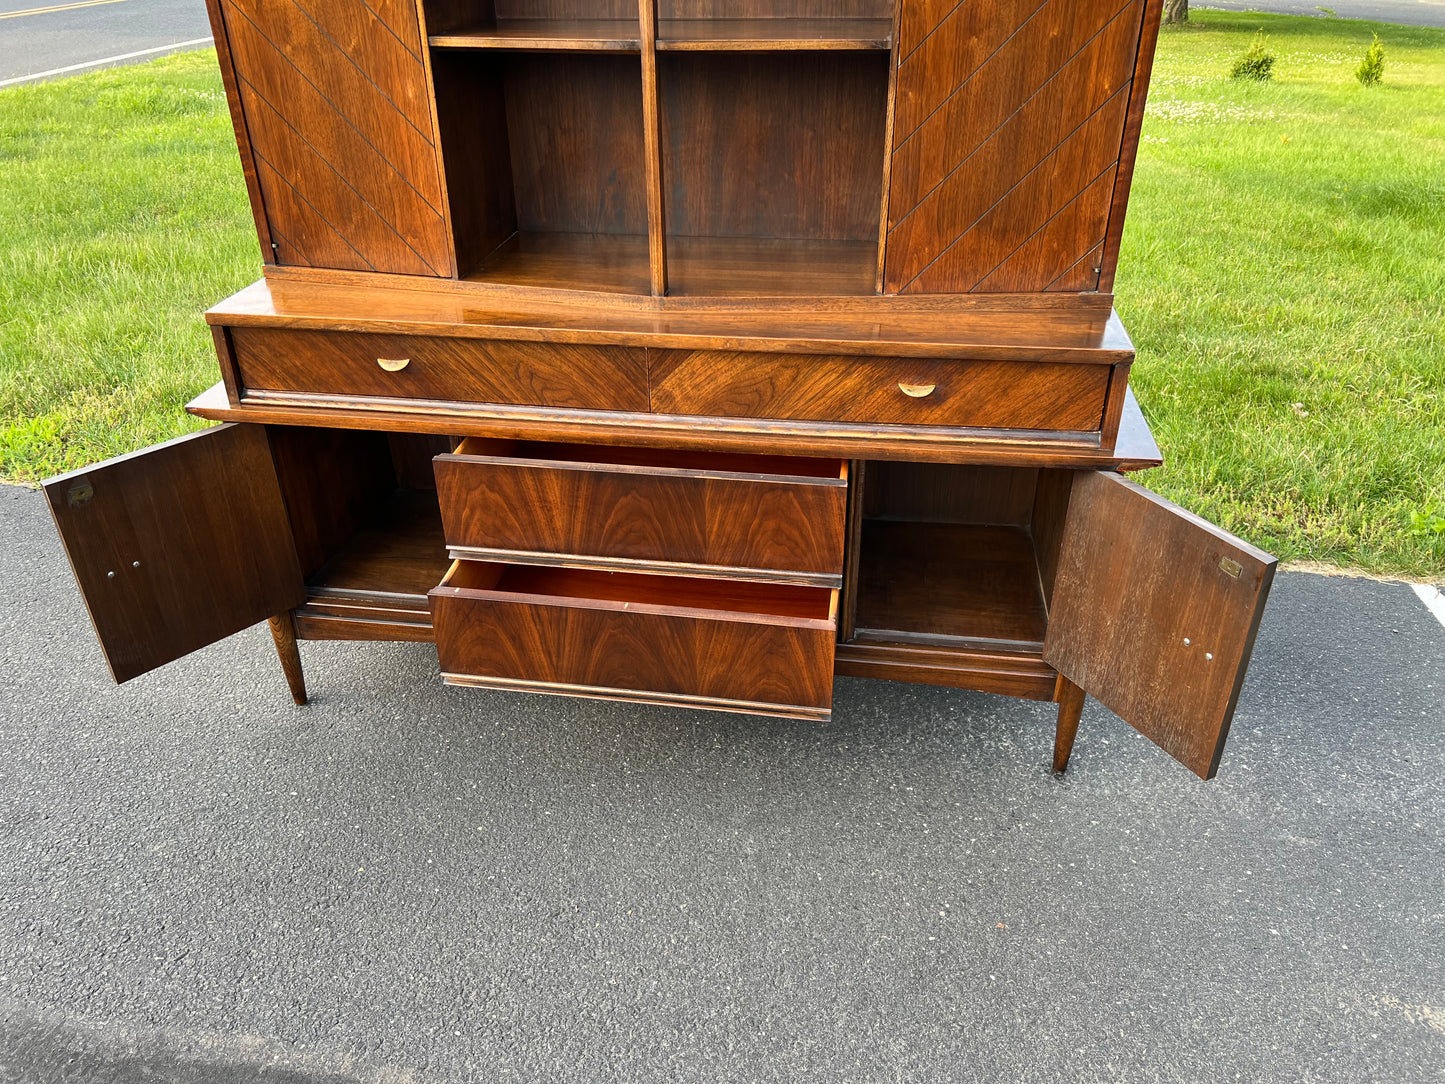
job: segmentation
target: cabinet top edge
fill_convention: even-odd
[[[1027,295],[976,297],[651,298],[598,295],[557,296],[563,293],[379,275],[321,276],[271,273],[206,311],[211,325],[347,331],[641,346],[660,348],[750,350],[773,352],[884,354],[1109,364],[1133,360],[1134,348],[1107,295],[1069,295],[1069,303]]]
[[[1164,460],[1131,391],[1127,391],[1117,441],[1111,451],[1089,443],[1088,434],[1046,433],[1033,431],[854,425],[738,418],[722,418],[421,401],[405,401],[257,392],[238,403],[231,402],[223,384],[219,382],[186,405],[190,414],[216,421],[270,425],[379,430],[457,436],[485,436],[520,439],[826,457],[1135,471],[1160,465]]]

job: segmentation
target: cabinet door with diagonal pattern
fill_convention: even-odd
[[[269,263],[434,276],[450,276],[453,267],[417,11],[409,0],[372,5],[321,0],[207,0],[263,245]]]
[[[1111,213],[1123,216],[1115,187],[1126,191],[1137,131],[1125,124],[1140,106],[1157,18],[1157,0],[903,0],[898,27],[895,116],[887,209],[885,290],[906,293],[1082,291],[1098,289]]]

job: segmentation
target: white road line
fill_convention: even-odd
[[[1411,584],[1412,589],[1428,609],[1443,626],[1445,626],[1445,597],[1435,586],[1419,584]]]
[[[209,36],[204,38],[181,42],[104,58],[96,60],[16,77],[0,81],[0,88],[12,85],[102,66],[153,54],[212,44],[214,39]]]

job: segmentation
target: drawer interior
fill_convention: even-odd
[[[832,622],[837,592],[825,588],[660,575],[645,575],[578,568],[531,565],[512,565],[474,561],[456,561],[441,585],[488,597],[518,596],[584,603],[596,601],[617,603],[649,611],[725,612],[760,615],[785,621]]]
[[[467,436],[456,449],[455,454],[565,463],[601,464],[695,471],[718,471],[742,474],[810,478],[846,478],[846,461],[827,458],[798,457],[660,448],[616,446],[575,443],[503,440]]]
[[[855,481],[856,491],[852,510],[857,572],[850,608],[852,622],[848,638],[861,643],[895,643],[966,647],[970,644],[1040,653],[1047,625],[1048,605],[1069,490],[1070,472],[1064,470],[869,462]]]

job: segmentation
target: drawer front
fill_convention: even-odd
[[[229,329],[242,383],[245,388],[314,393],[450,400],[581,409],[647,411],[645,351],[635,348],[361,333],[236,327]]]
[[[472,575],[472,584],[490,582],[476,579],[478,571],[499,567],[458,561],[452,575],[430,594],[442,677],[450,683],[806,718],[828,718],[831,702],[837,592],[766,584],[771,591],[811,591],[823,597],[823,614],[810,619],[769,613],[728,612],[696,606],[657,604],[617,598],[564,598],[503,585],[503,590],[458,586],[457,567]],[[628,576],[630,580],[668,581],[668,576]],[[559,570],[523,570],[555,576]],[[591,576],[623,575],[592,571]],[[666,598],[667,584],[656,588]]]
[[[660,413],[857,423],[973,427],[1089,432],[1101,430],[1110,375],[1109,365],[769,354],[674,350],[650,352],[651,410]]]
[[[466,454],[436,456],[434,467],[446,538],[453,555],[519,561],[573,562],[600,567],[841,586],[847,484],[845,464],[833,460],[831,476],[807,476]]]

